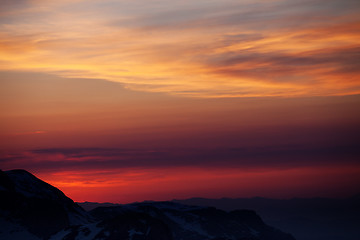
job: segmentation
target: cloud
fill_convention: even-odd
[[[32,135],[41,134],[45,134],[46,132],[47,131],[35,130],[37,131],[25,132],[21,132],[13,134],[13,135],[17,136],[22,135]]]
[[[65,77],[94,78],[123,83],[125,87],[135,90],[199,97],[319,96],[359,94],[359,75],[357,62],[360,36],[359,31],[360,20],[357,13],[360,8],[358,1],[319,0],[315,1],[240,1],[229,0],[220,2],[216,1],[198,1],[194,2],[182,1],[71,1],[46,3],[35,1],[21,3],[24,9],[22,13],[14,12],[11,16],[1,13],[0,20],[1,24],[0,46],[2,70],[38,71],[57,74]]]
[[[357,60],[360,56],[360,47],[355,46],[347,48],[319,50],[294,54],[289,54],[278,52],[270,52],[260,53],[249,50],[243,50],[238,52],[234,52],[216,55],[209,62],[209,69],[214,69],[214,72],[235,77],[245,77],[249,76],[264,81],[273,81],[278,82],[280,78],[271,78],[273,76],[287,76],[290,78],[281,78],[290,82],[295,80],[288,75],[293,74],[301,76],[308,76],[308,81],[303,82],[307,84],[320,77],[329,75],[335,72],[346,74],[359,74],[360,65]],[[323,69],[326,71],[319,74],[318,71]],[[271,77],[266,79],[266,76]]]
[[[302,167],[311,167],[345,165],[358,165],[357,159],[360,157],[359,145],[356,144],[352,145],[334,145],[322,146],[300,145],[283,145],[255,147],[219,148],[210,149],[208,148],[146,149],[94,148],[52,148],[36,149],[29,151],[13,153],[2,153],[1,160],[4,166],[11,166],[48,172],[86,170],[112,170],[125,171],[128,169],[179,168],[183,167],[211,169],[212,168],[219,168],[260,169],[290,169]]]

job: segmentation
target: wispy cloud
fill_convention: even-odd
[[[25,135],[31,135],[44,134],[47,132],[45,131],[37,130],[35,131],[25,132],[21,132],[13,133],[12,135],[18,136]]]
[[[93,171],[98,170],[107,171],[111,170],[121,172],[131,169],[178,168],[229,169],[250,169],[255,170],[290,169],[302,167],[310,167],[346,165],[358,166],[357,161],[360,154],[358,145],[329,146],[291,145],[278,145],[280,146],[257,147],[218,148],[212,149],[207,148],[149,149],[130,149],[108,148],[55,148],[37,149],[23,152],[3,153],[1,156],[1,161],[6,168],[7,163],[14,167],[40,170],[44,172],[72,171],[83,170]]]
[[[11,11],[11,15],[2,11],[0,18],[1,26],[0,45],[2,70],[20,70],[49,72],[68,77],[97,78],[124,83],[127,88],[144,91],[151,91],[198,97],[288,96],[340,95],[359,94],[359,63],[360,19],[357,13],[360,8],[358,1],[321,0],[313,1],[291,1],[287,0],[271,1],[195,1],[109,1],[66,1],[46,3],[42,1],[27,1],[17,2],[16,6],[8,1],[3,6]]]

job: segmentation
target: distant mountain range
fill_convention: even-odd
[[[236,210],[227,212],[213,207],[197,206],[191,206],[175,202],[145,202],[114,206],[98,207],[88,212],[63,194],[60,190],[46,183],[24,170],[13,170],[9,171],[0,171],[0,239],[5,240],[43,240],[110,240],[114,239],[145,240],[295,240],[292,236],[268,225],[252,210]]]
[[[193,206],[208,206],[227,211],[232,211],[238,209],[250,209],[255,211],[261,216],[265,223],[269,224],[292,234],[298,240],[360,240],[360,194],[352,197],[342,199],[320,198],[305,198],[283,199],[273,199],[257,197],[251,198],[226,198],[216,199],[194,198],[183,200],[173,200],[173,202]],[[79,204],[85,209],[90,210],[100,206],[120,206],[119,204],[107,203],[84,202]]]
[[[349,198],[340,199],[322,198],[297,198],[285,200],[275,199],[270,199],[258,197],[252,198],[242,198],[232,199],[228,198],[216,199],[194,198],[185,200],[174,200],[174,202],[185,204],[203,206],[212,206],[223,210],[230,211],[236,209],[251,209],[257,212],[262,218],[264,222],[281,229],[287,232],[291,232],[296,239],[301,240],[360,240],[360,195]]]

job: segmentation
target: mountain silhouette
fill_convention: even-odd
[[[330,198],[304,198],[282,199],[272,199],[259,197],[251,198],[225,198],[217,199],[195,198],[180,200],[174,200],[174,202],[190,205],[206,206],[210,206],[227,211],[231,211],[240,208],[252,209],[262,216],[263,220],[268,223],[287,232],[291,232],[296,239],[301,240],[356,240],[360,239],[360,199],[358,194],[349,198],[336,199]]]
[[[12,170],[7,172],[0,171],[0,201],[1,221],[11,225],[18,225],[18,232],[28,233],[44,239],[61,230],[72,225],[81,224],[88,222],[90,218],[89,214],[69,198],[64,195],[60,190],[35,177],[35,176],[24,170]],[[6,227],[1,227],[1,233],[12,229],[2,229]]]
[[[72,200],[64,195],[60,190],[41,180],[25,170],[0,171],[0,239],[11,240],[23,239],[30,240],[110,240],[114,239],[147,240],[294,240],[293,236],[267,225],[253,210],[236,210],[228,212],[211,207],[190,206],[172,202],[146,202],[107,207],[99,207],[87,212]]]

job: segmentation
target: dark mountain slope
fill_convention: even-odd
[[[86,223],[90,216],[79,206],[70,199],[64,195],[61,191],[24,170],[12,170],[7,172],[0,171],[0,207],[1,217],[5,220],[19,224],[37,237],[46,238],[66,227],[76,224]]]

